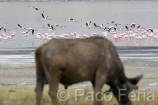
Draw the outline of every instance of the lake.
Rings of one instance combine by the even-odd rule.
[[[0,48],[20,48],[37,47],[41,45],[47,41],[39,40],[35,39],[35,35],[40,28],[40,35],[46,35],[54,33],[55,35],[68,34],[76,32],[80,35],[90,35],[94,33],[98,35],[102,35],[102,31],[108,33],[107,31],[92,27],[90,29],[85,27],[80,27],[85,25],[85,23],[91,22],[91,26],[95,23],[100,26],[102,24],[108,27],[115,25],[110,21],[114,21],[122,25],[114,26],[119,29],[120,29],[119,34],[126,33],[125,27],[127,24],[136,23],[139,25],[143,26],[144,29],[152,28],[157,30],[158,26],[158,20],[157,22],[158,14],[158,1],[107,1],[105,2],[0,2],[0,10],[1,8],[0,17],[0,27],[4,27],[7,29],[6,32],[1,28],[0,35]],[[158,38],[148,38],[147,40],[143,41],[139,39],[132,41],[129,39],[113,40],[113,34],[107,34],[110,36],[106,37],[113,42],[117,46],[158,46]],[[33,35],[29,31],[27,35],[22,33],[27,31],[26,29],[22,29],[16,24],[20,24],[22,27],[29,28],[33,28],[35,31]],[[47,26],[47,24],[53,25],[58,24],[64,27],[58,27],[54,30],[47,30],[49,29],[43,26]],[[11,35],[15,31],[15,36],[9,40],[3,39],[4,35],[7,36]],[[37,20],[42,18],[42,13],[46,16],[52,20]],[[64,21],[70,18],[73,18],[79,22]],[[30,6],[36,6],[40,10],[36,10],[33,8],[27,8]],[[141,37],[140,33],[138,31],[138,36]],[[133,32],[137,29],[132,29]],[[158,36],[156,32],[155,37]]]

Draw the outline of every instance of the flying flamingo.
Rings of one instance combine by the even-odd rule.
[[[104,29],[104,27],[102,23],[100,26],[101,29]]]
[[[64,20],[66,21],[75,22],[79,22],[77,20],[73,18],[68,18],[70,19]]]
[[[86,26],[79,26],[82,27],[87,27],[89,30],[91,26],[90,27],[91,21],[88,22],[84,25]]]
[[[98,27],[96,28],[101,27],[95,24],[97,23],[93,23],[94,27]]]
[[[32,35],[33,35],[35,30],[32,28],[28,28],[25,32],[21,32],[26,35],[26,38],[28,36],[28,32],[31,31],[32,31]]]
[[[131,23],[130,27],[133,28],[137,27],[136,26],[136,23]]]
[[[32,31],[32,33],[33,35],[35,30],[33,28],[29,28],[28,27],[27,32]]]
[[[25,28],[23,28],[20,24],[17,24],[19,28],[23,29],[27,29]],[[16,27],[16,29],[17,29],[17,28]]]
[[[129,29],[127,25],[126,27],[125,25],[126,31],[130,31],[132,29]]]
[[[105,26],[103,26],[103,24],[100,26],[102,30],[104,30],[108,31],[109,29],[109,27]]]
[[[45,27],[49,29],[54,30],[55,28],[53,25],[47,24],[47,27],[45,24],[43,28],[45,28]]]
[[[148,33],[149,31],[153,33],[154,31],[154,29],[152,28],[148,28],[147,31]]]
[[[42,19],[41,20],[51,20],[47,18],[50,16],[44,16],[44,10],[42,14],[41,12]],[[41,19],[37,19],[39,20]]]
[[[91,26],[90,27],[91,22],[90,20],[87,24],[86,22],[86,27],[90,28]]]
[[[28,6],[28,8],[34,8],[35,10],[39,10],[37,7],[33,6]]]
[[[112,21],[110,22],[116,26],[120,25],[122,25],[114,21]]]
[[[116,33],[117,30],[118,29],[113,26],[110,26],[108,30],[108,32],[112,33],[112,34]]]
[[[6,33],[6,30],[10,31],[10,30],[3,26],[1,27],[0,28],[1,31],[3,29]]]

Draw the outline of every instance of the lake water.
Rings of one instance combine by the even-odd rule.
[[[84,34],[89,35],[96,32],[99,36],[104,30],[93,28],[89,29],[85,27],[79,27],[85,25],[85,23],[90,21],[99,25],[104,24],[104,26],[108,26],[114,25],[110,22],[114,20],[122,25],[116,26],[124,31],[125,31],[124,26],[131,23],[136,23],[143,26],[145,28],[151,28],[158,29],[158,20],[157,22],[158,16],[158,1],[108,1],[106,2],[0,2],[0,26],[4,26],[8,29],[6,32],[2,30],[0,31],[0,35],[4,34],[9,35],[13,32],[17,33],[12,40],[7,41],[1,40],[0,44],[0,48],[20,48],[33,47],[37,47],[46,42],[36,40],[34,35],[30,34],[26,37],[22,32],[26,31],[20,28],[16,25],[19,24],[24,27],[30,28],[34,28],[36,30],[41,29],[41,34],[50,33],[54,33],[58,35],[65,33],[69,34],[73,32],[76,32],[82,35]],[[115,42],[110,36],[109,39],[113,41],[116,46],[158,46],[158,40],[148,40],[144,42],[130,42],[132,41],[124,42]],[[49,24],[53,25],[58,24],[66,27],[58,27],[57,29],[50,32],[47,28],[43,28],[43,26]],[[44,20],[37,20],[42,18],[40,14],[44,11],[44,16],[48,15],[50,20],[42,21]],[[77,22],[69,22],[64,20],[69,19],[69,18],[73,18],[79,21]],[[32,8],[28,8],[28,6],[35,6],[39,8],[38,12]]]
[[[117,47],[117,51],[122,62],[124,66],[129,67],[158,67],[158,48],[156,47],[129,47],[125,48],[121,47]],[[36,48],[27,48],[23,49],[4,49],[0,51],[0,62],[1,66],[4,65],[11,65],[12,67],[16,66],[25,65],[35,65],[34,53],[35,49]]]

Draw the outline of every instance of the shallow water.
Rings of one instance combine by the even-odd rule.
[[[92,28],[90,29],[79,27],[85,25],[86,22],[92,21],[92,23],[95,23],[99,25],[103,24],[108,27],[112,25],[110,22],[114,20],[115,21],[122,24],[121,25],[117,27],[123,29],[124,29],[124,26],[131,23],[137,23],[145,28],[158,28],[157,26],[158,22],[157,20],[158,14],[158,1],[107,1],[105,2],[10,2],[1,2],[0,5],[0,9],[2,10],[0,13],[0,26],[4,26],[10,30],[10,31],[5,32],[1,29],[0,34],[4,33],[7,35],[9,35],[13,32],[17,33],[16,34],[14,38],[7,42],[3,40],[1,40],[0,44],[0,48],[18,48],[33,47],[37,47],[45,42],[41,41],[36,40],[34,35],[29,34],[28,38],[27,36],[26,38],[24,34],[21,33],[25,31],[21,29],[16,25],[19,24],[27,28],[31,27],[35,29],[35,30],[42,29],[41,34],[48,33],[48,29],[42,27],[45,25],[50,24],[59,24],[66,27],[60,27],[55,30],[49,33],[61,34],[65,33],[69,34],[73,32],[76,32],[82,35],[85,34],[89,35],[93,33],[97,33],[99,36],[103,31],[101,30]],[[157,46],[158,44],[156,40],[156,42],[150,41],[149,40],[143,43],[132,42],[124,43],[113,43],[117,46]],[[41,14],[43,11],[46,16],[48,15],[51,20],[44,21],[38,20],[36,19],[41,19]],[[77,22],[65,22],[65,20],[69,18],[74,18],[79,21]],[[28,8],[28,6],[36,6],[41,10],[37,11],[32,8]],[[114,41],[110,37],[108,38],[114,42]]]
[[[130,48],[117,48],[117,51],[122,62],[124,66],[133,67],[158,67],[158,48],[154,47],[147,47],[141,48],[143,47],[138,48],[132,47]],[[7,50],[1,50],[0,53],[0,64],[2,65],[9,64],[13,66],[23,65],[27,64],[31,65],[35,65],[34,52],[35,49],[9,49]]]

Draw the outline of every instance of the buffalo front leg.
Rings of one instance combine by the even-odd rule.
[[[59,105],[58,98],[57,99],[58,87],[59,83],[58,80],[52,80],[49,84],[49,94],[51,98],[53,105]]]
[[[44,84],[39,81],[37,81],[35,90],[36,94],[36,105],[40,105],[40,101],[42,96],[43,88]]]
[[[102,99],[103,93],[101,91],[102,88],[104,84],[106,79],[106,75],[103,75],[105,74],[99,71],[97,71],[95,80],[94,91],[94,103],[92,104],[97,105],[102,105],[102,101],[103,97]]]
[[[94,105],[102,105],[102,99],[101,98],[103,94],[102,95],[101,91],[103,84],[97,83],[96,84],[94,88]]]

